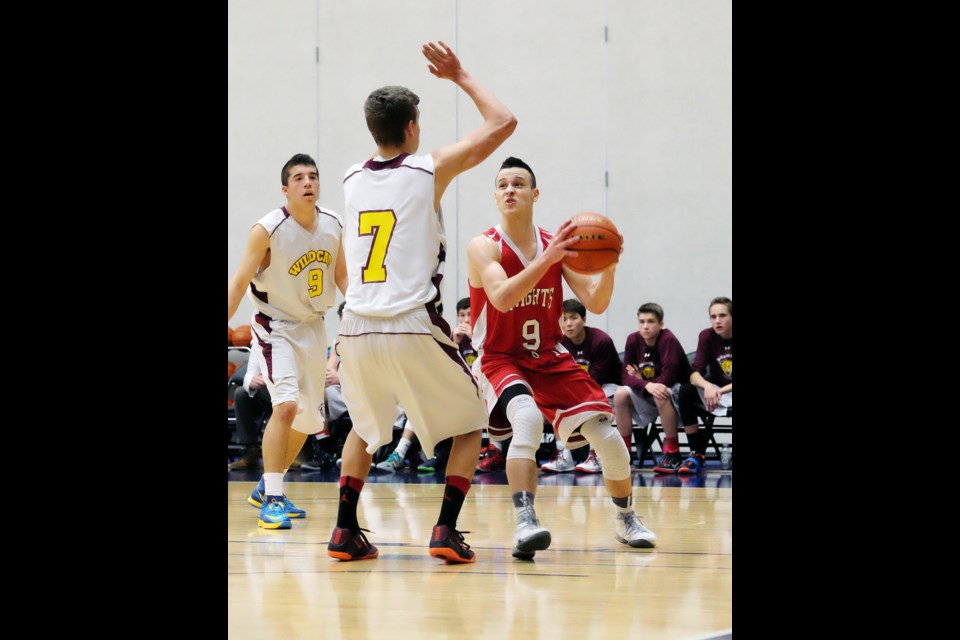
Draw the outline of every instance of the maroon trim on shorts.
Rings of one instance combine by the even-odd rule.
[[[274,381],[272,377],[272,344],[263,341],[256,332],[253,332],[257,339],[265,360],[267,368],[267,378],[272,382]],[[263,328],[269,334],[273,332],[269,324],[273,319],[259,311],[254,317],[254,322]]]
[[[497,436],[498,439],[502,439],[512,434],[512,427],[508,426],[509,427],[494,426],[493,424],[489,424],[487,428],[488,434],[491,436]],[[493,418],[491,414],[490,422],[493,422]],[[505,423],[509,426],[509,421]]]
[[[250,287],[251,293],[258,299],[265,303],[265,304],[269,304],[268,293],[259,291],[251,280]]]
[[[358,334],[338,334],[338,343],[342,338],[355,337],[359,337],[367,335],[433,335],[423,332],[393,332],[374,331]]]
[[[434,341],[447,355],[452,360],[458,365],[464,373],[468,376],[479,393],[478,383],[472,373],[471,369],[466,363],[456,345],[451,346],[443,343],[435,338]],[[425,307],[431,319],[432,324],[440,329],[448,336],[450,335],[450,329],[448,324],[437,311],[434,304],[428,302]]]

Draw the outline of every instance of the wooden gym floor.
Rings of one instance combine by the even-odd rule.
[[[448,565],[427,555],[427,542],[439,511],[443,477],[407,471],[391,474],[372,469],[361,495],[360,522],[380,552],[379,559],[343,563],[326,555],[326,546],[337,516],[338,470],[288,473],[285,485],[288,496],[308,513],[289,530],[265,530],[257,527],[257,510],[245,501],[260,476],[256,471],[228,472],[228,636],[233,639],[254,638],[380,638],[533,639],[597,638],[659,640],[722,638],[732,636],[732,472],[710,468],[705,473],[694,477],[661,476],[644,469],[633,472],[635,508],[646,526],[658,535],[656,549],[633,549],[614,540],[614,508],[598,474],[541,474],[536,506],[542,525],[552,532],[553,543],[530,563],[512,558],[514,513],[504,471],[476,475],[457,524],[478,556],[474,565]]]

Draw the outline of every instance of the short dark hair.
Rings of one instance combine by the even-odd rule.
[[[659,322],[663,322],[664,313],[662,307],[658,304],[651,301],[640,306],[637,313],[638,318],[641,313],[650,313],[655,315]]]
[[[536,180],[534,172],[529,165],[520,159],[512,156],[505,159],[497,173],[507,168],[521,168],[526,170],[530,174],[531,180],[531,188],[536,188]]]
[[[574,298],[563,301],[563,313],[578,313],[582,318],[586,319],[586,308],[580,301]]]
[[[720,296],[713,299],[708,307],[708,311],[709,313],[709,308],[716,304],[722,304],[726,306],[729,314],[732,318],[733,314],[732,307],[732,299],[722,296]]]
[[[456,311],[458,312],[461,310],[470,308],[470,297],[465,297],[457,301],[456,307]]]
[[[405,130],[408,123],[418,119],[417,106],[420,100],[418,96],[404,86],[386,86],[373,91],[367,98],[364,106],[364,110],[367,126],[378,146],[402,146],[405,142]]]
[[[281,176],[281,182],[283,186],[288,186],[289,173],[292,168],[297,165],[302,165],[311,166],[317,169],[317,165],[313,158],[306,154],[298,153],[285,163],[282,169]]]

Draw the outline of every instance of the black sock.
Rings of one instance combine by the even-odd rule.
[[[445,525],[452,529],[456,529],[456,523],[465,498],[465,496],[461,490],[448,484],[445,488],[443,500],[437,525]]]
[[[696,432],[686,434],[690,449],[690,454],[698,453],[704,455],[706,450],[707,438],[703,430],[698,429]]]
[[[456,476],[447,476],[442,503],[437,525],[443,525],[455,530],[458,517],[465,499],[466,494],[469,490],[471,481],[467,478]]]
[[[334,455],[336,452],[336,444],[335,439],[331,437],[328,437],[317,441],[317,446],[321,453],[325,453],[329,455]]]
[[[354,534],[359,533],[359,525],[357,517],[357,509],[360,492],[357,486],[358,481],[361,489],[364,483],[355,478],[345,477],[341,479],[341,484],[339,492],[340,497],[336,527],[349,529]]]
[[[512,498],[515,508],[520,508],[526,506],[533,506],[535,494],[525,491],[520,491],[512,494]]]

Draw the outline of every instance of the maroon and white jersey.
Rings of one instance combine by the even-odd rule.
[[[334,303],[337,289],[334,274],[341,233],[342,223],[340,216],[331,210],[317,207],[317,228],[311,233],[304,229],[283,207],[272,211],[257,221],[269,234],[270,264],[266,269],[259,270],[252,279],[248,291],[248,297],[259,312],[274,320],[293,321],[307,321],[322,315]]]
[[[503,355],[523,356],[532,353],[553,351],[563,336],[559,322],[562,312],[563,295],[562,282],[562,261],[553,264],[531,291],[514,307],[505,313],[498,311],[489,301],[483,288],[469,287],[471,303],[471,318],[473,322],[473,345],[482,360],[485,353]],[[498,225],[481,234],[498,243],[501,253],[501,264],[507,276],[511,277],[522,271],[530,263]],[[539,227],[535,227],[540,240],[535,258],[541,255],[554,234]]]
[[[389,160],[375,158],[352,166],[347,170],[343,181],[345,200],[343,246],[349,281],[346,297],[346,307],[356,314],[368,317],[391,318],[438,301],[445,256],[445,235],[441,213],[434,210],[434,164],[432,156],[403,154]]]

